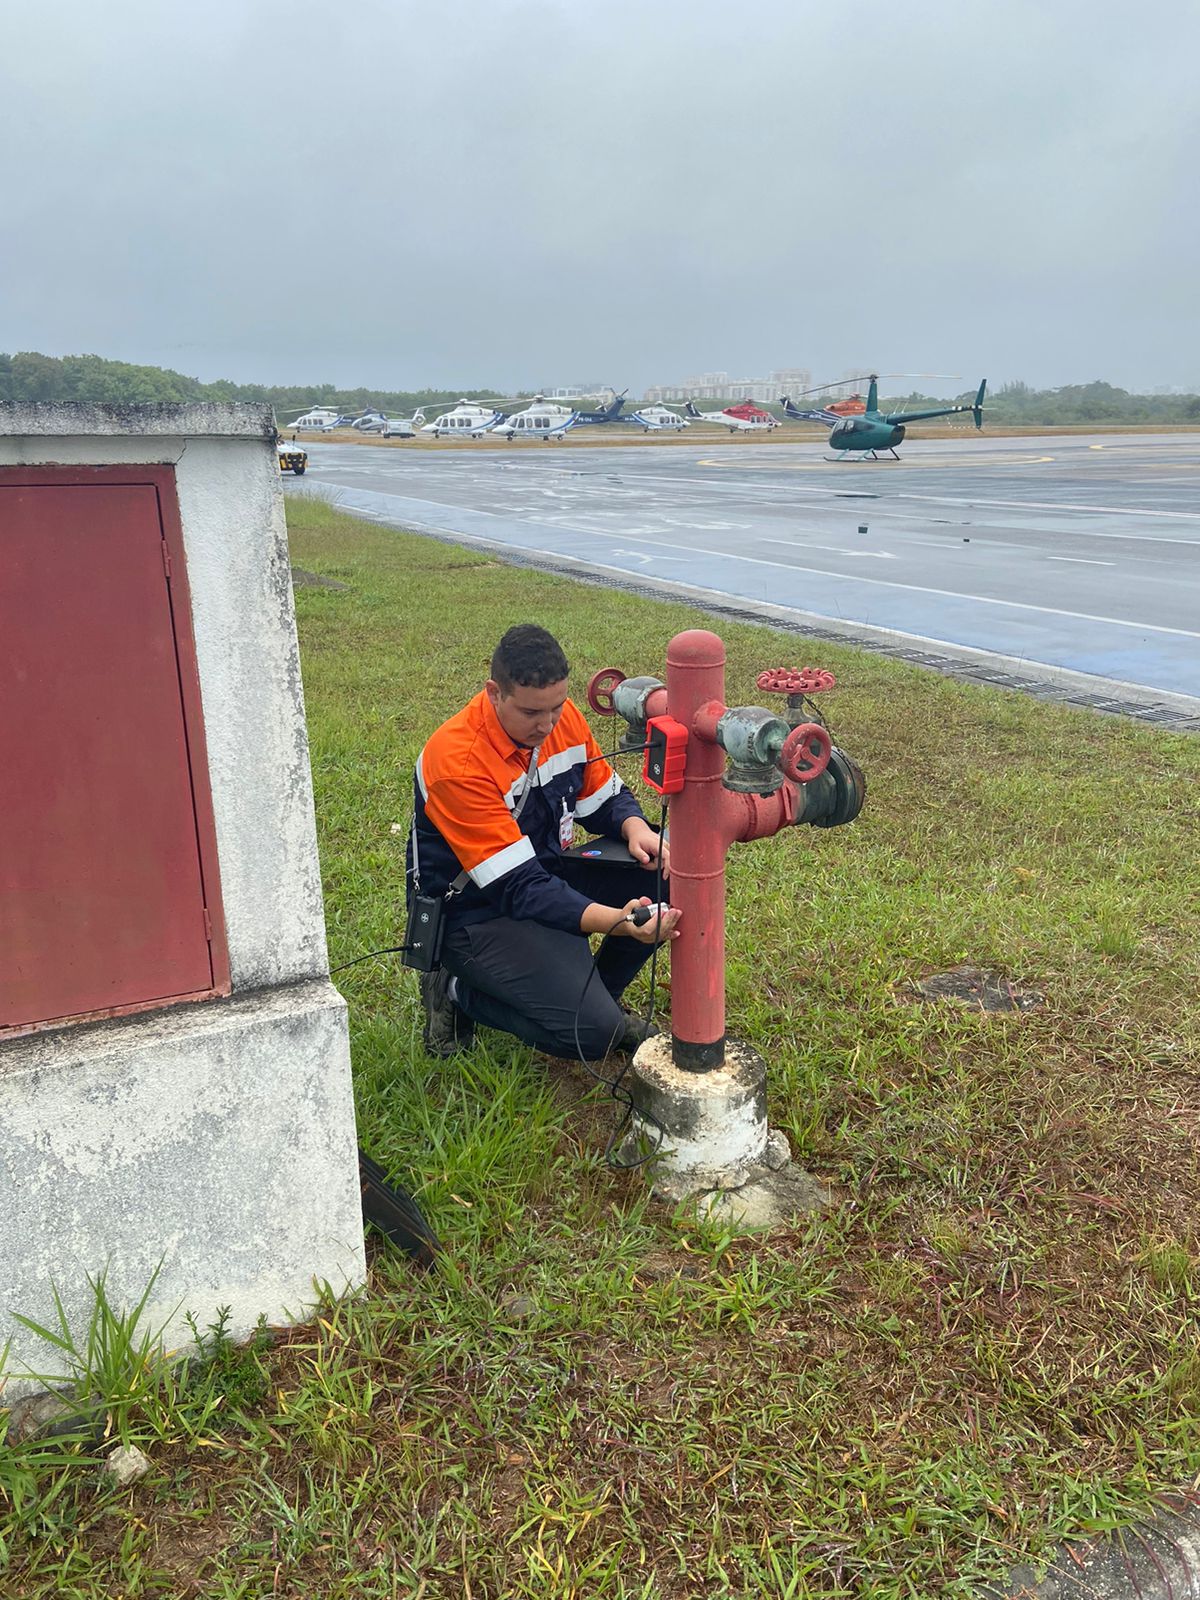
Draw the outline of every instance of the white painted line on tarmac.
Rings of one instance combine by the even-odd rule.
[[[821,550],[850,556],[894,560],[897,556],[889,552],[849,547],[834,547],[797,540],[787,540],[767,538],[758,541],[765,544],[780,545],[790,549]]]
[[[690,545],[638,536],[622,528],[619,536],[628,543],[648,545],[659,549],[681,551],[693,561],[701,555],[792,572],[822,576],[853,584],[867,584],[1016,610],[1102,623],[1151,633],[1200,639],[1200,632],[1126,619],[1043,606],[968,593],[844,573],[792,563],[736,554],[699,545]],[[592,530],[572,529],[568,522],[556,518],[554,525],[561,531],[575,531],[593,539],[602,537]],[[500,541],[513,548],[530,550],[540,554],[552,554],[531,543],[523,544]],[[507,521],[503,514],[472,509],[470,515]],[[416,503],[436,506],[441,511],[461,511],[465,508],[424,500]],[[451,527],[443,530],[456,533],[460,531]]]
[[[897,491],[893,494],[871,491],[836,490],[833,486],[812,487],[787,483],[773,485],[741,484],[719,479],[625,471],[619,477],[672,486],[682,484],[697,485],[731,494],[739,494],[774,505],[786,505],[790,497],[797,494],[878,501],[872,509],[877,515],[899,517],[904,514],[888,510],[891,499],[901,499],[917,503],[959,506],[978,510],[1003,509],[1085,512],[1115,516],[1140,516],[1200,521],[1200,512],[1169,511],[1063,502],[1032,502],[975,497],[952,497]],[[1168,543],[1174,545],[1200,545],[1200,540],[1178,539],[1161,536],[1111,532],[1087,528],[1074,530],[1080,537]]]
[[[1143,516],[1200,521],[1200,512],[1170,511],[1133,507],[1119,507],[1069,502],[1038,502],[990,499],[975,497],[953,497],[915,494],[897,492],[898,499],[917,500],[929,503],[1028,510],[1072,511],[1096,513],[1115,516]],[[1200,541],[1181,541],[1176,543],[1200,543]],[[1105,535],[1109,537],[1127,537],[1123,535]]]
[[[1099,614],[1084,613],[1064,608],[1041,606],[981,595],[844,573],[750,556],[744,556],[697,545],[691,546],[627,535],[631,542],[650,544],[660,548],[686,551],[693,559],[701,555],[831,578],[854,584],[868,584],[941,597],[963,599],[967,602],[1101,623],[1148,632],[1199,639],[1200,632]]]
[[[1068,562],[1076,564],[1086,564],[1112,567],[1117,564],[1113,562],[1084,558],[1079,558],[1056,556],[1051,555],[1046,558],[1051,561]]]

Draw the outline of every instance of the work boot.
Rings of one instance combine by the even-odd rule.
[[[625,1025],[623,1032],[617,1039],[613,1046],[614,1050],[631,1055],[635,1053],[638,1048],[647,1038],[657,1036],[661,1031],[657,1025],[651,1022],[648,1025],[644,1016],[626,1012]]]
[[[474,1023],[449,997],[449,987],[452,975],[442,967],[420,975],[420,994],[425,1016],[423,1031],[423,1043],[426,1053],[434,1057],[448,1058],[469,1048],[474,1043]]]

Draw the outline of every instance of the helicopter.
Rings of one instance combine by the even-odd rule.
[[[625,421],[621,416],[628,393],[627,389],[618,395],[612,390],[612,399],[597,410],[591,411],[580,411],[576,413],[576,424],[601,425],[619,420]]]
[[[446,437],[466,437],[476,439],[480,438],[496,425],[505,421],[504,413],[493,407],[477,404],[461,398],[455,407],[437,416],[430,422],[425,422],[423,409],[416,411],[412,420],[422,433],[432,435],[436,438]]]
[[[601,425],[618,420],[625,403],[626,390],[619,395],[614,392],[610,401],[594,411],[581,411],[549,401],[542,395],[537,395],[524,410],[512,413],[495,424],[490,431],[510,440],[515,437],[537,437],[560,440],[569,429],[581,425]]]
[[[572,426],[577,414],[564,407],[546,401],[542,395],[536,395],[531,404],[528,397],[496,397],[482,402],[460,399],[456,406],[426,422],[423,408],[414,413],[412,422],[423,434],[441,437],[479,439],[493,432],[505,437],[558,437],[564,430],[561,425],[570,417]],[[525,408],[519,412],[507,410],[514,404],[522,404]]]
[[[856,392],[844,399],[831,401],[825,409],[839,416],[860,415],[864,414],[866,410],[866,401],[860,393]]]
[[[748,401],[741,402],[722,411],[700,412],[693,401],[689,399],[684,406],[684,414],[689,420],[716,423],[729,428],[731,433],[739,431],[767,431],[780,425],[778,420]]]
[[[657,431],[681,431],[691,425],[692,420],[661,404],[654,404],[629,414],[624,420],[633,423],[642,428],[644,432]]]
[[[537,396],[527,408],[504,417],[492,425],[491,432],[510,441],[515,437],[528,438],[543,438],[548,442],[553,439],[561,441],[566,432],[580,422],[580,414],[567,407],[546,401],[543,396]]]
[[[971,411],[977,428],[981,430],[983,408],[987,379],[981,381],[974,402],[921,411],[880,413],[878,409],[878,375],[871,375],[865,409],[861,414],[843,415],[831,408],[806,410],[796,407],[791,398],[783,397],[780,402],[787,418],[793,421],[818,421],[830,425],[829,446],[840,454],[855,453],[867,454],[878,461],[878,450],[890,450],[893,458],[899,460],[895,447],[904,440],[907,423]]]
[[[294,416],[291,421],[285,421],[284,425],[296,430],[313,431],[329,431],[342,422],[340,415],[333,407],[314,407]]]

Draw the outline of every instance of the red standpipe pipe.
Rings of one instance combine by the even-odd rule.
[[[709,1071],[723,1065],[725,1038],[725,858],[730,843],[771,836],[795,821],[799,809],[795,786],[788,780],[771,796],[736,793],[723,788],[726,758],[716,739],[716,725],[724,711],[725,646],[718,636],[706,630],[690,630],[674,637],[667,649],[666,710],[690,731],[683,789],[671,797],[671,903],[682,912],[678,938],[672,944],[672,1054],[675,1065],[691,1071]],[[657,703],[648,714],[663,714]]]
[[[711,1070],[724,1062],[725,1018],[724,939],[725,905],[724,860],[727,843],[719,822],[726,755],[718,744],[698,730],[699,713],[713,701],[723,709],[725,650],[722,640],[710,631],[695,629],[676,635],[668,645],[666,678],[668,713],[690,730],[683,790],[671,797],[671,904],[680,910],[679,936],[671,947],[671,1004],[672,1054],[675,1065],[693,1071]]]

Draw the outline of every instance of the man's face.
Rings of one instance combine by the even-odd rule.
[[[489,679],[484,687],[504,732],[518,745],[531,748],[543,742],[556,726],[567,698],[567,679],[542,687],[516,685],[507,693],[493,680]]]

